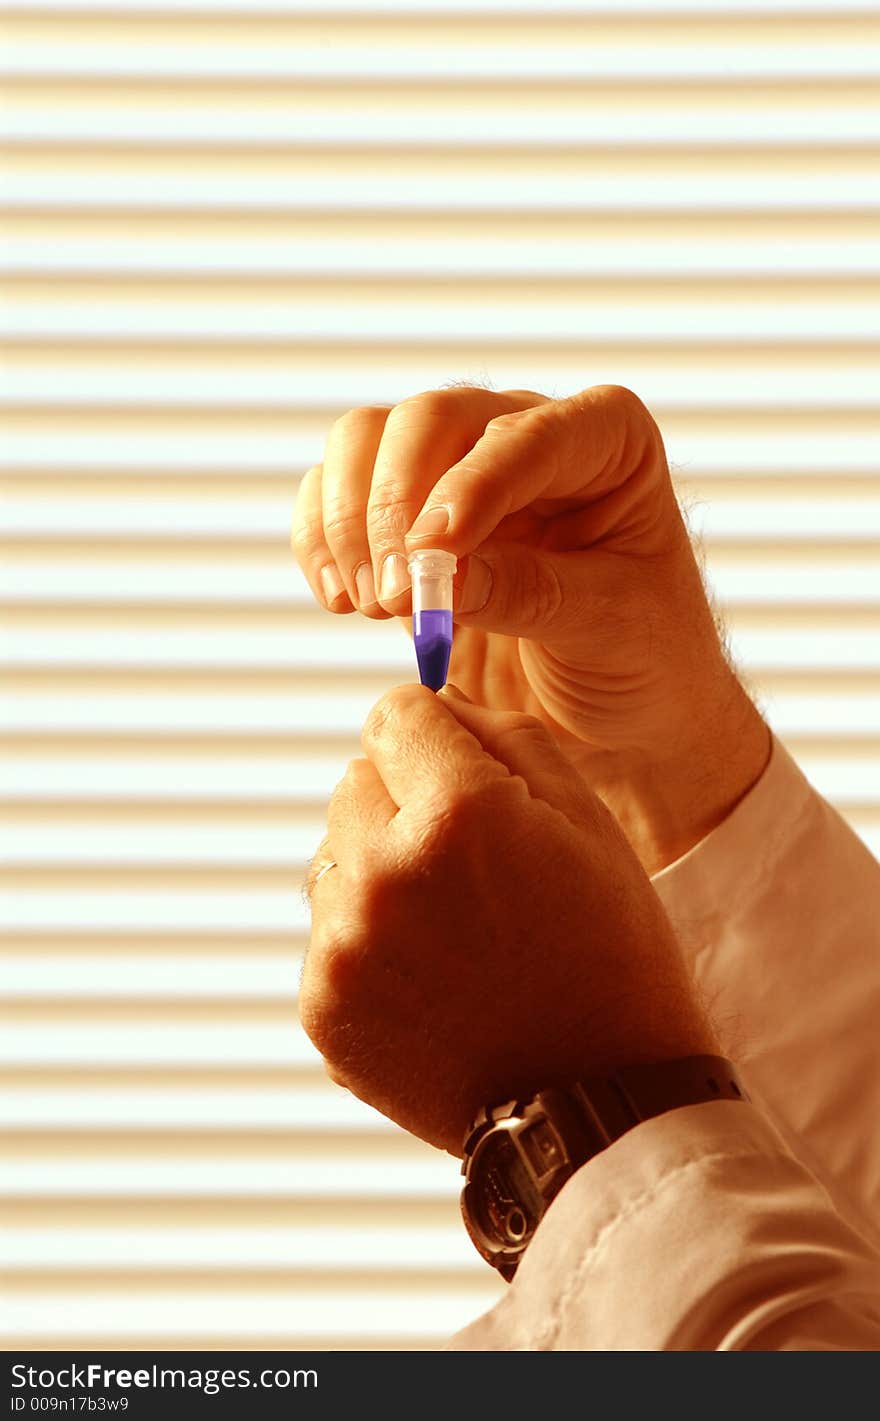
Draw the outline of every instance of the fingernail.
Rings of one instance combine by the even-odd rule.
[[[441,689],[438,694],[454,699],[464,701],[472,704],[471,699],[457,686],[453,683],[447,682]]]
[[[328,563],[320,571],[320,582],[326,603],[328,607],[346,590],[341,577],[334,563]]]
[[[407,567],[407,561],[400,553],[392,553],[387,555],[382,564],[380,580],[380,597],[383,602],[392,600],[410,587],[411,582]]]
[[[371,562],[364,562],[359,565],[354,574],[356,586],[358,601],[361,608],[377,602],[375,586]]]
[[[409,532],[408,537],[417,537],[444,533],[447,529],[450,521],[450,509],[442,504],[424,510],[417,519]]]
[[[491,594],[493,583],[492,574],[488,564],[478,555],[471,554],[468,559],[468,565],[458,604],[456,610],[459,614],[480,611],[486,604]]]

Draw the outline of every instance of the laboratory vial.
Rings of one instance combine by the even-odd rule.
[[[412,586],[413,636],[421,683],[438,692],[446,683],[453,636],[452,615],[453,580],[457,562],[456,555],[442,550],[423,549],[409,555],[408,565]]]

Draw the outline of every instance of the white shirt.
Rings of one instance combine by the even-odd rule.
[[[553,1201],[502,1301],[446,1344],[452,1350],[880,1349],[880,866],[836,812],[814,791],[780,743],[775,740],[771,759],[760,781],[715,832],[652,879],[693,966],[727,1055],[736,1062],[755,1103],[712,1102],[670,1112],[636,1127],[578,1171]]]

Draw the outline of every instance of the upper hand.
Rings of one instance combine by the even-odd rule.
[[[316,859],[333,858],[338,866],[311,883],[313,925],[300,994],[300,1017],[336,1080],[416,1135],[459,1154],[465,1129],[479,1107],[627,1064],[718,1051],[660,901],[611,814],[574,774],[543,726],[524,714],[492,711],[409,685],[383,696],[366,721],[362,740],[368,759],[354,759],[330,800],[327,840]]]
[[[423,392],[393,407],[352,409],[332,426],[323,463],[307,471],[300,487],[293,528],[293,545],[316,596],[337,613],[360,609],[368,618],[407,617],[412,610],[405,554],[417,546],[440,546],[458,555],[454,605],[456,628],[449,677],[481,704],[527,711],[542,720],[581,773],[616,811],[650,872],[673,860],[714,827],[758,777],[768,759],[770,735],[726,661],[670,479],[661,433],[640,399],[620,386],[596,386],[556,401],[531,391],[458,388]],[[450,512],[446,530],[415,536],[418,515],[440,508]],[[404,574],[397,591],[382,580],[388,567]],[[327,569],[337,578],[338,596],[326,597]]]

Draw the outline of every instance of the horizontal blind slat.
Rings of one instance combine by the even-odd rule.
[[[135,1234],[120,1228],[80,1229],[74,1236],[60,1230],[20,1229],[0,1237],[0,1264],[7,1275],[10,1269],[37,1269],[54,1273],[121,1271],[136,1268],[172,1274],[209,1271],[219,1274],[236,1269],[273,1272],[319,1269],[339,1274],[369,1269],[381,1274],[428,1269],[442,1256],[446,1272],[478,1273],[480,1261],[462,1228],[454,1226],[443,1229],[377,1230],[339,1229],[330,1246],[310,1229],[199,1229],[158,1227]]]
[[[148,953],[127,953],[108,960],[107,954],[53,953],[30,949],[27,953],[10,952],[5,946],[0,952],[0,990],[6,1003],[61,998],[70,1003],[90,1003],[104,999],[118,1006],[123,1000],[169,1003],[195,1000],[202,1006],[217,1002],[220,1009],[255,999],[262,1002],[291,1000],[302,964],[291,954],[282,958],[279,954],[243,953],[235,958],[228,954],[219,963],[202,954],[177,953],[174,958]],[[69,854],[73,848],[70,833],[58,836],[57,852]],[[40,856],[42,861],[53,862],[51,836]],[[114,855],[102,847],[98,862],[113,863]],[[87,839],[85,850],[77,862],[92,862]],[[162,856],[151,845],[150,862],[161,862]],[[89,825],[77,826],[76,833],[88,832]],[[113,841],[109,832],[105,837],[108,845]]]
[[[0,14],[9,15],[64,13],[78,17],[101,15],[121,20],[128,15],[163,16],[208,14],[212,17],[225,14],[252,19],[256,16],[354,15],[364,13],[370,16],[437,16],[486,17],[499,13],[520,15],[535,20],[535,0],[252,0],[159,0],[4,0]],[[552,0],[539,12],[543,16],[612,16],[623,13],[640,17],[654,13],[684,15],[691,12],[732,17],[759,12],[763,17],[818,14],[829,17],[828,0],[672,0],[571,0]],[[847,0],[832,12],[840,19],[876,12],[875,0]]]
[[[880,330],[880,282],[851,282],[844,272],[837,281],[795,281],[787,283],[719,282],[714,288],[695,280],[670,291],[639,281],[573,282],[565,294],[550,274],[526,290],[496,281],[481,291],[478,308],[470,279],[440,284],[381,281],[318,283],[306,289],[297,281],[271,282],[258,278],[223,285],[207,278],[190,281],[57,278],[51,285],[28,278],[8,279],[0,312],[0,333],[10,342],[82,343],[101,348],[110,341],[198,343],[207,354],[215,340],[254,348],[294,343],[372,340],[377,348],[406,342],[530,342],[541,346],[572,341],[636,349],[659,342],[666,348],[704,343],[736,353],[739,347],[796,342],[802,346],[877,341]]]
[[[530,77],[655,76],[661,70],[665,79],[729,77],[868,78],[880,69],[880,23],[873,13],[835,17],[832,12],[801,15],[795,27],[786,16],[753,14],[747,17],[642,15],[637,24],[608,16],[510,15],[501,28],[491,17],[441,16],[348,18],[343,26],[331,16],[181,16],[175,19],[134,15],[120,23],[83,14],[73,26],[66,15],[7,15],[0,72],[10,75],[98,77],[102,75],[198,78],[202,76],[314,78],[363,75],[367,53],[371,78],[450,76],[459,79]]]
[[[243,158],[284,149],[318,183],[316,153],[331,167],[345,153],[369,158],[376,147],[392,150],[398,164],[412,163],[428,148],[437,171],[438,192],[443,193],[445,172],[457,162],[463,175],[484,150],[494,158],[546,163],[579,156],[588,165],[597,148],[626,162],[628,150],[650,148],[661,156],[680,149],[696,157],[717,146],[719,159],[736,161],[738,144],[754,157],[758,171],[781,152],[791,161],[811,155],[817,165],[871,154],[880,122],[873,108],[875,81],[856,78],[816,81],[779,78],[655,83],[650,77],[538,83],[525,75],[515,82],[484,79],[472,87],[428,78],[418,85],[387,79],[369,84],[324,80],[319,86],[261,77],[258,81],[200,76],[198,82],[166,77],[157,82],[133,75],[123,86],[105,75],[87,80],[5,76],[0,134],[13,148],[55,143],[70,151],[76,145],[102,145],[110,162],[116,149],[136,160],[140,150],[183,152],[195,145],[206,158],[219,149]],[[337,189],[329,200],[334,207],[347,196]],[[543,178],[539,176],[536,203],[541,206]]]
[[[13,1068],[39,1065],[43,1068],[134,1066],[205,1064],[220,1061],[233,1070],[240,1065],[309,1068],[317,1074],[321,1069],[319,1058],[303,1032],[296,1028],[292,995],[288,990],[285,1014],[285,997],[277,998],[274,1020],[260,1020],[249,1024],[236,1021],[233,1008],[218,1003],[209,1023],[197,1018],[169,1022],[166,1010],[156,1011],[153,1022],[125,1018],[124,1012],[110,1024],[100,1016],[91,1018],[83,1004],[73,1004],[74,1021],[50,1012],[4,1012],[0,1067]]]
[[[362,214],[354,225],[346,214],[175,214],[65,213],[65,242],[59,243],[51,214],[8,212],[5,218],[4,269],[12,273],[123,273],[181,274],[192,270],[233,278],[259,269],[266,276],[425,276],[450,278],[465,269],[470,275],[529,279],[552,273],[555,278],[593,274],[666,277],[736,275],[827,278],[837,273],[876,279],[880,269],[880,214],[856,209],[829,215],[814,212],[738,213],[639,213],[637,223],[627,212],[551,215],[539,213],[494,214],[491,224],[472,216],[435,213]]]
[[[235,1090],[223,1079],[213,1090],[208,1086],[197,1088],[172,1078],[166,1086],[133,1087],[130,1083],[112,1084],[119,1068],[114,1068],[105,1087],[70,1081],[68,1066],[42,1087],[25,1083],[0,1104],[0,1122],[4,1128],[36,1130],[111,1129],[224,1130],[361,1132],[370,1137],[394,1129],[388,1122],[346,1092],[331,1093],[317,1082],[309,1088],[247,1089],[246,1076]],[[285,1169],[287,1186],[291,1193],[317,1194],[330,1187],[328,1175],[340,1168],[336,1159],[329,1168],[312,1169],[300,1151]],[[429,1181],[431,1192],[435,1194],[441,1165],[450,1195],[458,1192],[457,1170],[441,1159]],[[386,1179],[383,1187],[376,1171],[373,1184],[376,1192],[410,1191],[414,1181],[402,1177],[396,1185]],[[345,1197],[357,1192],[356,1181],[338,1179],[334,1192]],[[148,1175],[140,1186],[148,1193]]]
[[[528,210],[565,213],[615,210],[685,212],[766,211],[868,211],[880,205],[876,181],[876,153],[871,147],[825,151],[820,162],[813,153],[781,154],[732,145],[696,154],[690,149],[676,161],[654,147],[642,154],[605,148],[562,157],[546,152],[516,154],[516,164],[499,165],[499,155],[474,152],[468,165],[459,161],[444,174],[439,161],[426,173],[422,156],[408,163],[396,156],[357,151],[348,160],[332,154],[319,167],[311,153],[274,156],[260,152],[192,150],[157,155],[154,146],[145,152],[134,146],[90,152],[72,146],[69,137],[65,146],[12,148],[4,162],[3,199],[6,209],[82,212],[84,192],[94,210],[162,212],[177,209],[281,213],[346,212],[353,218],[407,205],[411,211],[471,212],[503,216],[523,209],[522,192],[529,191]]]
[[[474,353],[464,345],[444,347],[438,342],[429,356],[417,345],[408,349],[368,345],[356,357],[340,346],[293,347],[285,351],[260,350],[247,358],[237,351],[201,350],[195,359],[179,346],[165,348],[121,347],[19,348],[14,365],[0,373],[0,405],[64,410],[81,404],[112,418],[116,405],[130,411],[143,405],[158,416],[188,407],[208,421],[215,406],[227,413],[287,410],[294,390],[298,401],[317,407],[324,401],[393,405],[405,389],[424,390],[443,383],[451,370],[474,363]],[[499,353],[484,343],[480,351],[488,377],[497,389],[514,388],[518,372],[527,388],[554,388],[562,394],[601,381],[601,370],[609,371],[607,382],[642,389],[649,404],[660,406],[681,401],[685,391],[689,407],[760,409],[766,407],[871,410],[880,381],[880,340],[871,343],[819,349],[797,345],[769,349],[760,346],[733,351],[678,347],[675,351],[598,351],[582,340],[579,351],[550,349],[543,355],[507,340]],[[880,459],[880,419],[874,455]]]
[[[284,1287],[219,1290],[209,1285],[182,1290],[176,1280],[148,1291],[90,1289],[87,1284],[73,1292],[33,1286],[9,1304],[8,1317],[21,1346],[49,1337],[70,1349],[75,1338],[109,1337],[118,1345],[152,1334],[163,1338],[176,1331],[190,1338],[196,1349],[211,1344],[216,1337],[275,1337],[281,1346],[297,1337],[304,1348],[334,1336],[362,1338],[379,1347],[387,1335],[409,1337],[423,1346],[426,1338],[436,1344],[456,1330],[463,1319],[475,1316],[500,1298],[499,1287],[481,1276],[479,1283],[461,1281],[455,1289],[442,1289],[439,1277],[414,1288],[415,1279],[409,1277],[394,1291],[366,1282],[359,1292],[336,1292],[333,1297],[316,1297],[313,1281],[297,1291]]]

